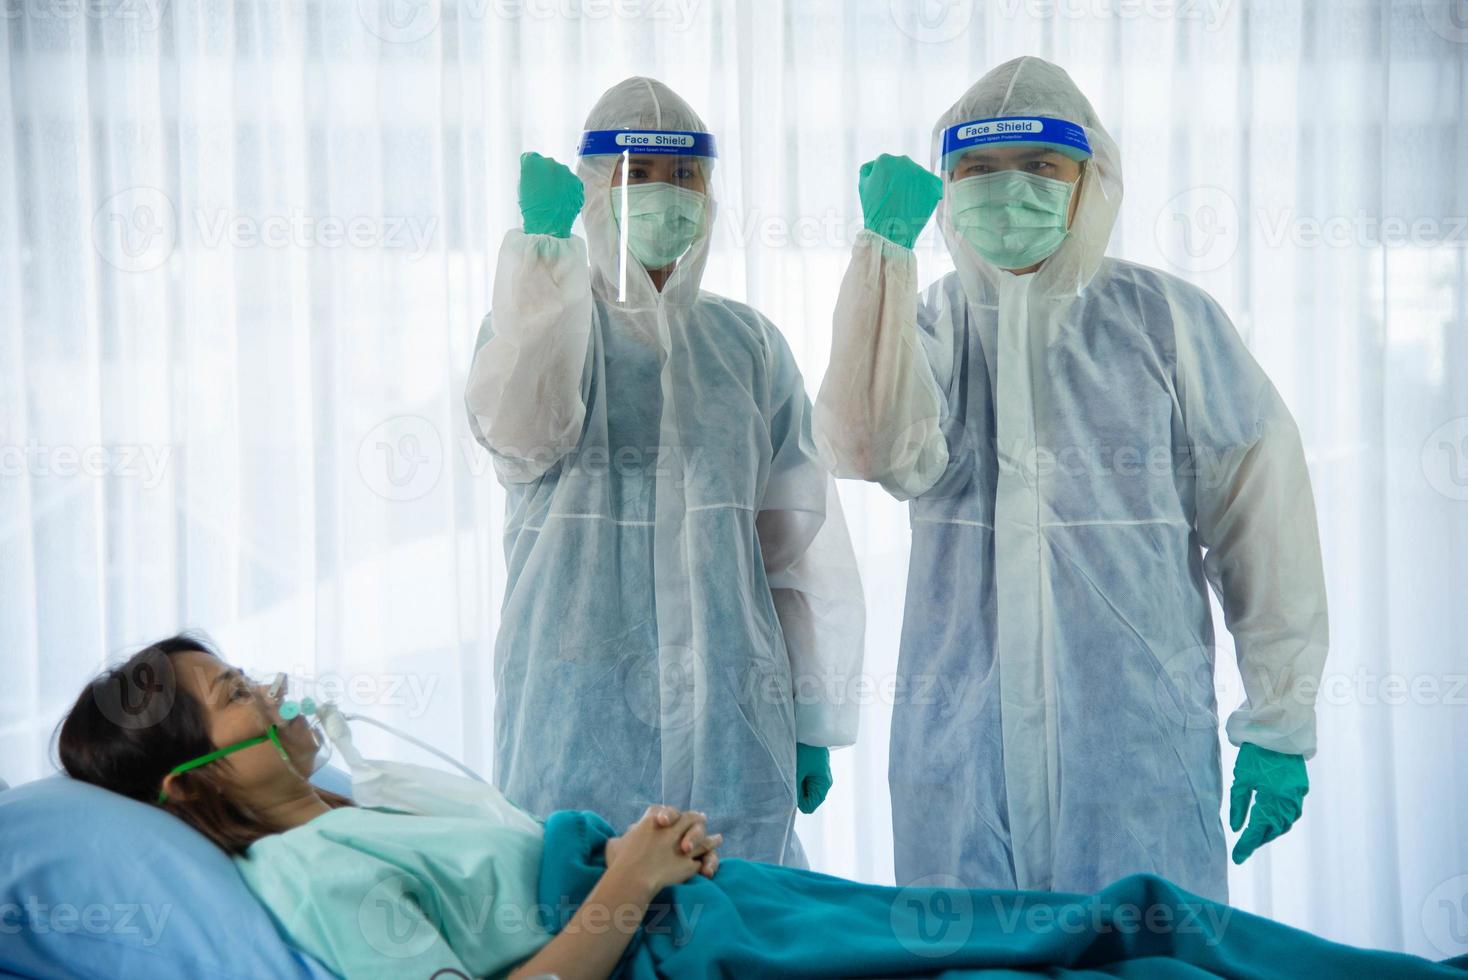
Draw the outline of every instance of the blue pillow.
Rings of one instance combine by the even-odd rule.
[[[0,792],[0,975],[153,980],[161,976],[247,980],[263,977],[326,980],[334,975],[313,958],[288,947],[263,906],[247,888],[228,856],[202,835],[163,811],[59,774]],[[350,780],[339,770],[325,769],[314,780],[327,789],[346,794]]]

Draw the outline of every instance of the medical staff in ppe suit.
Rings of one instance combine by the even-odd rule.
[[[609,90],[589,113],[575,176],[552,159],[525,154],[519,192],[525,227],[507,234],[467,386],[466,401],[474,436],[489,450],[507,494],[507,581],[496,655],[495,780],[511,800],[542,816],[556,809],[591,809],[618,826],[630,825],[652,802],[702,810],[724,836],[727,856],[805,865],[793,827],[795,810],[814,810],[830,785],[828,749],[855,742],[858,710],[846,687],[860,666],[865,618],[854,556],[831,476],[817,456],[810,432],[810,404],[792,353],[777,329],[755,309],[699,290],[714,221],[714,139],[687,103],[658,81],[632,77]],[[584,202],[585,243],[570,229]]]
[[[1227,889],[1208,585],[1218,594],[1235,646],[1247,698],[1227,721],[1227,738],[1239,748],[1231,804],[1236,862],[1298,818],[1306,788],[1304,760],[1315,751],[1314,696],[1327,648],[1326,604],[1314,506],[1300,438],[1288,410],[1220,307],[1201,290],[1159,271],[1103,256],[1123,196],[1119,153],[1067,73],[1043,60],[1022,57],[989,72],[937,123],[932,146],[937,177],[905,158],[884,157],[863,168],[860,187],[865,223],[837,302],[831,361],[816,405],[815,439],[839,475],[875,481],[911,505],[912,547],[891,745],[890,778],[898,882],[950,874],[973,886],[1090,892],[1135,871],[1157,873],[1196,893],[1223,901]],[[918,305],[912,243],[934,207],[957,270],[931,287]]]

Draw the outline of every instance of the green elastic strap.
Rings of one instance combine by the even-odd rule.
[[[212,752],[176,766],[167,775],[176,775],[203,766],[231,753],[268,741],[272,742],[283,760],[289,763],[289,756],[279,740],[276,725],[272,724],[263,735],[254,737],[217,749]],[[160,804],[167,801],[167,794],[161,790],[157,799]]]

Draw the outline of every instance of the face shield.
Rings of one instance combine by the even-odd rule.
[[[1002,269],[1015,270],[1031,268],[1054,253],[1067,237],[1074,198],[1092,151],[1082,126],[1056,118],[1033,116],[974,120],[949,127],[943,137],[941,164],[947,210],[954,227],[982,258]]]
[[[281,761],[304,779],[308,779],[323,767],[331,757],[331,745],[321,728],[317,701],[299,684],[293,684],[284,672],[268,677],[249,677],[250,689],[254,692],[263,730],[260,734],[230,744],[175,766],[168,775],[180,774],[209,764],[227,756],[260,746],[259,751],[273,751]],[[158,803],[166,802],[168,796],[160,790]]]
[[[585,131],[578,150],[588,182],[587,194],[607,194],[618,272],[618,299],[626,298],[629,270],[641,269],[667,277],[688,250],[709,234],[712,210],[715,145],[712,134],[687,131],[618,129]]]

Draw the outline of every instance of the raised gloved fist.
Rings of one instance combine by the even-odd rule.
[[[884,154],[860,167],[858,189],[866,228],[904,248],[910,248],[931,216],[942,196],[942,180],[908,157]]]
[[[525,152],[520,157],[521,168],[518,191],[518,197],[525,234],[547,234],[562,238],[569,237],[572,225],[584,202],[584,192],[581,180],[565,165],[551,158],[532,152]]]

